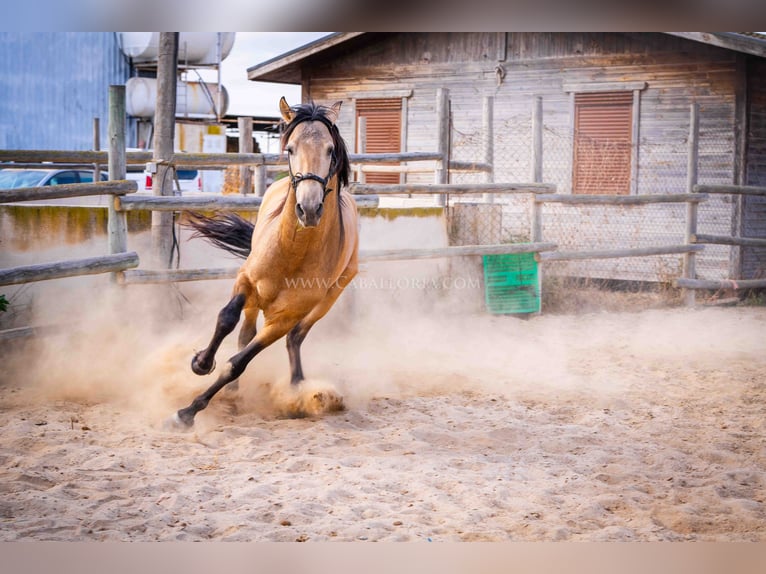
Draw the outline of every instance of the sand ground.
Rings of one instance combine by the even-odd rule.
[[[418,318],[381,309],[365,320],[319,324],[304,345],[307,380],[304,397],[342,395],[347,410],[295,418],[285,417],[286,354],[282,344],[255,359],[242,380],[239,395],[218,397],[199,415],[193,432],[165,431],[163,421],[213,380],[194,376],[187,365],[193,349],[204,345],[217,309],[211,309],[189,325],[148,332],[140,320],[93,322],[85,330],[47,338],[25,350],[10,349],[0,388],[0,540],[111,541],[229,540],[240,541],[491,541],[585,540],[590,541],[766,541],[766,428],[766,308],[740,307],[725,309],[678,309],[578,315],[543,315],[528,320],[480,315],[428,315]]]

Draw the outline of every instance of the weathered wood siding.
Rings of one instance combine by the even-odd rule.
[[[690,103],[700,104],[700,183],[734,183],[737,56],[731,51],[658,33],[417,33],[371,34],[368,41],[350,51],[307,62],[303,72],[305,97],[320,101],[345,100],[339,126],[352,148],[355,144],[354,99],[361,97],[379,97],[392,93],[406,94],[403,148],[407,151],[433,151],[436,147],[435,113],[436,89],[449,88],[452,114],[452,159],[481,161],[482,97],[494,96],[494,181],[529,181],[531,177],[531,119],[535,96],[543,97],[544,145],[543,181],[558,184],[560,192],[571,193],[573,118],[572,97],[566,86],[646,83],[639,96],[636,193],[685,193]],[[733,204],[718,199],[700,209],[700,233],[723,234],[731,232]],[[698,259],[699,274],[704,278],[728,277],[731,247],[714,246]],[[668,210],[668,219],[650,222],[659,234],[678,221]],[[407,174],[407,182],[431,182],[434,177],[426,174]],[[464,176],[453,174],[452,181],[481,181],[481,175]]]
[[[746,159],[746,185],[766,186],[766,62],[752,58],[748,65],[749,103],[748,123],[749,123]],[[753,196],[745,196],[743,202],[743,219],[741,232],[744,237],[766,238],[766,198]],[[742,250],[742,278],[751,279],[766,277],[766,249],[749,247]]]

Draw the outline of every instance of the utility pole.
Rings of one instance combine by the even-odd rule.
[[[174,168],[167,163],[174,151],[174,137],[176,108],[177,72],[179,32],[161,32],[160,36],[157,78],[157,105],[154,120],[154,149],[153,156],[156,168],[152,181],[153,195],[160,196],[173,195]],[[156,265],[170,267],[172,250],[173,212],[152,211],[152,250]]]

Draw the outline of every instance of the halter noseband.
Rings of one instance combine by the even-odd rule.
[[[327,195],[334,190],[327,187],[329,180],[335,175],[337,159],[333,150],[328,176],[325,178],[310,172],[305,174],[300,173],[294,174],[291,166],[289,154],[288,157],[288,169],[292,188],[297,191],[297,185],[305,180],[313,180],[318,182],[322,185],[323,191],[323,202]],[[319,117],[317,118],[307,118],[301,121],[319,121],[325,125],[332,135],[332,126],[334,125],[325,118]]]
[[[305,180],[313,180],[318,182],[322,185],[323,191],[323,200],[333,190],[327,187],[328,183],[328,179],[332,176],[332,170],[333,166],[331,163],[330,173],[326,179],[313,173],[308,173],[304,174],[300,173],[294,174],[292,170],[289,158],[288,159],[288,169],[289,171],[291,184],[293,189],[297,190],[297,185]]]

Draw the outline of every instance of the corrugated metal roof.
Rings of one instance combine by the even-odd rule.
[[[92,149],[93,117],[100,117],[102,148],[106,147],[106,135],[108,116],[108,87],[113,84],[124,84],[130,76],[130,65],[119,49],[114,32],[0,32],[0,149],[57,149],[80,150]]]

